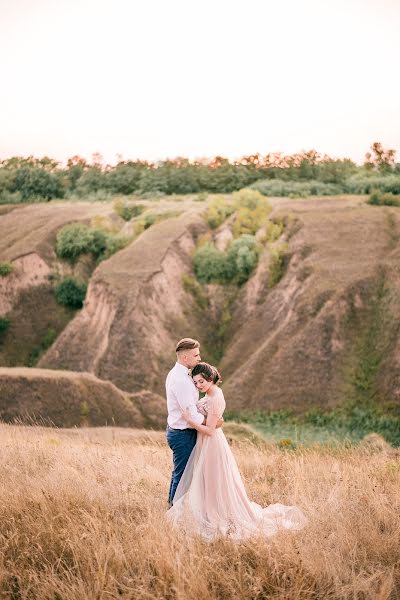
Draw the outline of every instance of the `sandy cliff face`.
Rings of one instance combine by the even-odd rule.
[[[288,266],[282,280],[271,290],[266,283],[270,257],[266,250],[256,272],[239,295],[231,325],[228,345],[220,367],[225,379],[224,389],[231,408],[302,408],[315,405],[329,406],[362,392],[387,401],[400,395],[399,377],[389,375],[398,372],[399,320],[400,313],[398,300],[400,247],[398,243],[399,217],[397,212],[379,209],[351,200],[334,200],[281,201],[275,208],[275,214],[290,214],[298,220],[289,244]],[[370,368],[372,345],[378,346],[373,359],[377,365]]]
[[[190,307],[191,297],[182,289],[182,274],[191,269],[191,254],[195,246],[195,239],[205,228],[204,221],[193,212],[160,223],[147,230],[131,245],[100,265],[93,274],[84,308],[68,326],[40,362],[40,366],[93,372],[101,378],[110,380],[125,391],[138,391],[146,387],[163,394],[166,371],[175,359],[173,350],[176,342],[180,337],[194,335],[195,326],[185,314],[185,308]]]
[[[21,291],[31,287],[35,287],[48,284],[49,266],[36,252],[32,252],[19,257],[12,261],[13,272],[6,277],[0,277],[0,315],[8,313],[15,304]]]
[[[0,365],[11,366],[31,364],[40,352],[44,341],[60,332],[73,315],[73,311],[69,311],[55,302],[53,290],[49,277],[56,272],[61,276],[72,275],[85,279],[89,277],[93,269],[93,258],[86,256],[79,259],[74,267],[57,260],[55,253],[55,244],[57,231],[66,224],[74,221],[89,222],[94,215],[112,213],[112,207],[87,203],[75,203],[59,202],[19,206],[13,210],[0,215],[0,261],[10,262],[13,268],[12,273],[5,277],[0,277],[0,316],[7,316],[10,322],[9,330],[0,339]]]

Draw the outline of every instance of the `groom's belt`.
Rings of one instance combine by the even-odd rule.
[[[167,428],[170,430],[175,431],[184,431],[188,430],[192,431],[195,429],[193,428],[185,428],[179,429],[179,428],[177,429],[173,428],[168,425],[167,424]]]

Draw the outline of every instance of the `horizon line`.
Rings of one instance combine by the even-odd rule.
[[[27,159],[32,158],[36,160],[50,159],[55,161],[61,166],[67,166],[68,160],[75,158],[83,159],[88,165],[92,166],[99,165],[103,167],[112,166],[116,166],[121,163],[148,162],[154,164],[164,163],[169,161],[173,162],[181,159],[186,160],[192,164],[200,163],[219,158],[227,160],[231,164],[238,162],[244,158],[254,156],[264,157],[273,156],[285,158],[304,155],[314,151],[317,154],[319,159],[335,161],[339,160],[342,161],[348,160],[359,166],[365,164],[347,156],[329,155],[313,148],[307,150],[303,148],[297,152],[287,153],[283,151],[270,151],[265,154],[257,151],[249,153],[244,153],[239,156],[235,155],[225,155],[220,153],[199,156],[178,154],[174,156],[154,157],[143,157],[127,158],[121,153],[115,153],[115,161],[106,160],[102,152],[98,151],[92,152],[89,159],[87,154],[83,155],[76,153],[62,159],[56,158],[46,153],[40,156],[30,153],[25,155],[17,153],[4,158],[0,157],[0,165],[6,161],[14,158]],[[367,154],[372,148],[372,143],[364,155],[364,160]],[[395,153],[395,158],[398,150],[392,149]]]

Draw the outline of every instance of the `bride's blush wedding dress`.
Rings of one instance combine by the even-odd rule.
[[[167,512],[167,518],[180,529],[188,533],[197,533],[210,541],[222,535],[233,539],[242,539],[258,533],[271,537],[280,529],[301,529],[307,521],[301,510],[294,506],[287,506],[277,503],[264,508],[249,500],[234,457],[222,429],[218,428],[210,435],[198,433],[196,445],[191,454],[173,499],[173,505]],[[198,403],[199,412],[206,414],[214,414],[221,417],[225,409],[225,401],[222,393],[211,399],[206,397]]]

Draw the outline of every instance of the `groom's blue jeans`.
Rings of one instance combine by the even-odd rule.
[[[179,482],[181,478],[191,453],[196,444],[197,436],[197,429],[185,429],[181,430],[173,429],[167,426],[166,434],[168,444],[173,453],[173,468],[169,492],[168,502],[171,506]]]

